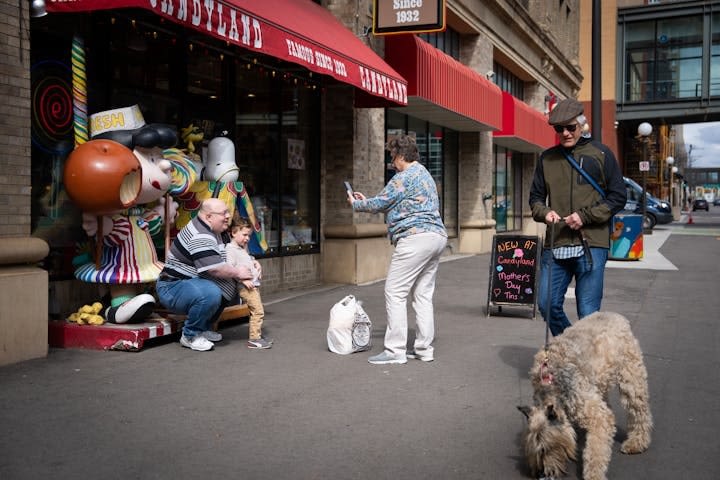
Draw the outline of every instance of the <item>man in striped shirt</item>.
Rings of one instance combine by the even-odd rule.
[[[247,267],[235,267],[227,263],[225,248],[221,235],[228,227],[231,216],[226,204],[221,199],[211,198],[202,202],[197,216],[180,231],[172,244],[163,269],[156,284],[156,290],[160,303],[173,312],[187,314],[180,341],[182,346],[198,351],[206,351],[212,349],[215,342],[222,340],[222,335],[211,330],[212,326],[217,320],[225,307],[235,299],[237,294],[236,280],[247,280],[252,278],[252,274]]]

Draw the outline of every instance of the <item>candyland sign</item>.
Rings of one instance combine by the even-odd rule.
[[[316,41],[312,26],[302,26],[302,30],[290,28],[267,19],[255,12],[271,12],[269,5],[276,4],[279,9],[315,7],[311,4],[300,7],[291,1],[267,0],[261,2],[242,0],[49,0],[46,7],[49,12],[70,12],[128,8],[140,8],[152,11],[158,15],[179,24],[249,50],[268,55],[301,65],[315,72],[331,76],[336,79],[353,85],[373,95],[385,98],[401,105],[407,105],[407,84],[399,74],[384,72],[345,53],[346,50],[367,56],[376,55],[349,31],[343,37],[346,49],[338,51],[330,47],[331,41],[321,43]],[[327,17],[333,15],[318,6],[318,15],[324,16],[316,28],[330,27],[337,28],[337,20]],[[275,12],[273,18],[283,19],[283,15]],[[372,59],[374,63],[385,64],[377,57]]]

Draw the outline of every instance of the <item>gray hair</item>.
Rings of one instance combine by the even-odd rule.
[[[402,155],[406,162],[411,162],[418,161],[420,157],[419,154],[415,138],[405,134],[399,134],[387,142],[385,149],[390,152],[391,156]]]

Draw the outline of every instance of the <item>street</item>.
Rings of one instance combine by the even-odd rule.
[[[529,479],[520,444],[525,419],[515,406],[532,402],[528,374],[533,354],[544,345],[544,322],[520,308],[489,317],[486,313],[489,255],[451,256],[440,267],[435,298],[437,333],[434,363],[410,361],[405,365],[374,366],[367,363],[368,352],[342,356],[328,352],[325,335],[330,307],[348,293],[360,298],[373,323],[373,354],[381,351],[385,326],[383,282],[360,286],[328,286],[266,299],[266,333],[276,339],[273,349],[255,352],[246,348],[247,324],[239,323],[221,329],[225,339],[210,353],[191,352],[174,341],[158,342],[137,353],[51,349],[49,357],[0,368],[0,479],[80,478],[125,479],[239,478],[244,479]],[[655,429],[649,451],[630,457],[619,453],[626,422],[615,393],[610,400],[617,417],[618,429],[608,479],[715,479],[720,468],[717,433],[720,422],[720,354],[720,296],[717,290],[720,237],[720,207],[710,207],[710,212],[692,212],[693,222],[657,226],[645,243],[649,260],[616,262],[607,269],[603,310],[620,312],[628,317],[643,349],[648,372]],[[568,479],[580,479],[580,463],[569,465]],[[568,297],[566,307],[574,320],[574,300]]]

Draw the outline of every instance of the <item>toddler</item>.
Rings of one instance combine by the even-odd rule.
[[[263,337],[261,331],[264,318],[264,310],[259,290],[261,274],[261,265],[249,253],[247,248],[252,230],[250,221],[243,217],[236,217],[230,227],[231,241],[226,245],[227,261],[234,266],[248,266],[253,274],[253,279],[241,281],[239,285],[239,296],[248,306],[250,312],[248,348],[255,349],[267,349],[272,347],[272,341]]]

